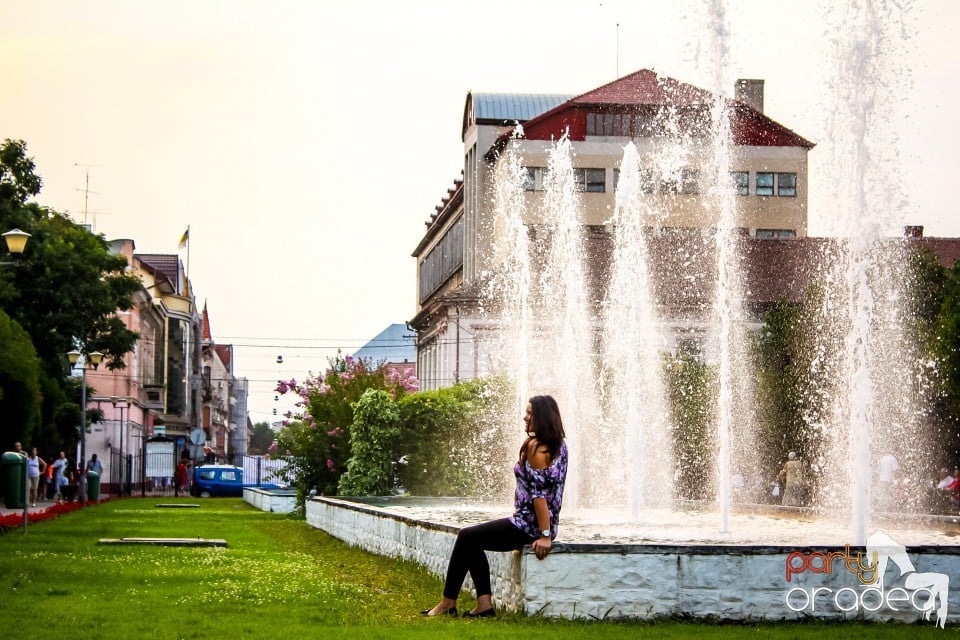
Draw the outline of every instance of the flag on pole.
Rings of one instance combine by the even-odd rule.
[[[179,242],[179,249],[183,249],[187,246],[189,239],[189,230],[190,232],[189,225],[182,235]]]

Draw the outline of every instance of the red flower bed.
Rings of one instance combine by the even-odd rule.
[[[41,511],[30,512],[28,515],[28,523],[34,523],[53,519],[62,514],[77,510],[89,506],[93,506],[99,503],[94,501],[78,502],[65,502],[54,504],[47,508]],[[0,515],[0,534],[8,530],[23,527],[23,512],[6,515]],[[113,498],[105,498],[99,502],[105,502]]]

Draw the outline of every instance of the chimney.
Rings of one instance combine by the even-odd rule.
[[[764,79],[738,79],[735,86],[735,99],[748,105],[762,114],[764,110]]]
[[[924,227],[921,225],[909,225],[904,227],[903,235],[907,238],[923,238]]]

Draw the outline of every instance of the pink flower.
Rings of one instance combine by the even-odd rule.
[[[326,463],[327,467],[330,472],[334,472],[335,470],[335,466],[332,460],[333,459],[328,458]]]

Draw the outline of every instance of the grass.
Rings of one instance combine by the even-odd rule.
[[[956,636],[956,628],[937,629],[932,626],[859,623],[798,623],[726,625],[715,626],[700,622],[594,622],[550,620],[503,614],[496,620],[424,619],[417,612],[437,601],[442,582],[416,565],[370,554],[351,548],[289,516],[259,512],[238,499],[199,500],[199,509],[159,509],[156,498],[117,500],[63,515],[59,519],[32,524],[25,536],[20,528],[0,535],[0,608],[13,637],[22,639],[71,637],[108,639],[261,638],[349,637],[354,638],[488,638],[589,639],[684,638],[695,636],[702,640],[737,638],[918,638]],[[97,545],[99,537],[225,537],[228,548],[185,548]],[[460,607],[472,606],[465,595]]]

